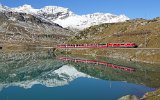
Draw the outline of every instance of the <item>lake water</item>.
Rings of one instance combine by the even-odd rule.
[[[100,64],[87,63],[71,61],[67,61],[61,60],[51,51],[32,51],[18,52],[20,51],[14,52],[2,52],[1,50],[0,57],[0,100],[116,100],[121,97],[127,95],[132,94],[130,95],[135,95],[140,98],[147,92],[151,91],[156,90],[156,88],[160,87],[160,74],[159,76],[160,69],[157,65],[141,64],[133,62],[129,62],[117,60],[110,59],[102,57],[88,57],[65,55],[61,55],[61,57],[64,56],[67,58],[71,58],[96,61],[100,62],[101,61],[109,63],[109,64],[132,68],[136,70],[132,72],[120,69],[108,67]]]

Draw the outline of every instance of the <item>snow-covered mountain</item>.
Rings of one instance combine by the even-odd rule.
[[[0,8],[1,12],[3,10],[17,12],[25,13],[34,15],[53,22],[58,24],[65,28],[70,28],[83,29],[91,26],[100,24],[105,23],[110,23],[123,22],[130,19],[127,16],[123,15],[115,15],[108,13],[96,13],[84,15],[78,15],[74,13],[67,8],[60,7],[56,6],[46,6],[43,8],[39,9],[35,9],[30,5],[25,5],[13,8],[11,8],[4,6],[1,5]]]
[[[64,19],[56,19],[54,22],[59,24],[60,25],[64,27],[69,27],[79,29],[83,29],[91,26],[100,24],[105,23],[110,23],[123,22],[129,19],[129,18],[124,15],[121,15],[119,16],[108,13],[96,13],[92,14],[83,15],[79,16],[81,15],[76,15],[68,17]]]

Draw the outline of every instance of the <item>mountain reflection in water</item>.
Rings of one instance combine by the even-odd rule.
[[[77,98],[86,100],[89,99],[97,100],[98,99],[113,99],[113,100],[125,95],[130,94],[134,94],[140,97],[146,92],[151,91],[158,87],[159,87],[160,77],[159,73],[160,69],[157,67],[147,67],[146,65],[142,66],[143,65],[137,63],[130,66],[132,68],[137,70],[133,73],[129,73],[123,70],[115,70],[112,68],[96,64],[95,65],[86,63],[68,62],[57,59],[53,52],[49,51],[45,51],[41,50],[42,51],[22,52],[0,52],[0,86],[1,90],[0,95],[0,100],[5,100],[6,96],[11,99],[22,100],[35,100],[35,98],[41,100],[47,99],[48,100],[58,99],[62,100],[67,99],[73,99]],[[122,64],[115,64],[116,65],[124,65]],[[101,62],[101,59],[97,60]],[[62,87],[56,87],[60,85]],[[82,59],[87,59],[86,57]],[[19,96],[20,98],[15,98]],[[111,61],[106,61],[109,62]]]
[[[64,65],[66,64],[62,62],[56,59],[55,60],[55,55],[52,53],[48,53],[48,51],[44,52],[46,51],[40,52],[41,51],[36,51],[34,52],[24,52],[20,53],[16,52],[12,53],[12,52],[4,54],[5,53],[1,54],[0,65],[1,70],[0,71],[0,88],[2,89],[11,86],[17,86],[25,88],[30,88],[34,85],[36,84],[40,84],[44,85],[48,87],[62,86],[79,77],[90,77],[90,76],[85,74],[78,71],[72,66]]]

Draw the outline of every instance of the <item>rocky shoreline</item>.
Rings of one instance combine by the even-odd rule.
[[[145,93],[143,97],[139,99],[134,95],[127,95],[119,98],[118,100],[159,100],[160,96],[160,89],[157,90],[152,92],[149,92]]]

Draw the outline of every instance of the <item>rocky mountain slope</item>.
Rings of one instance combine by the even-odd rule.
[[[6,45],[4,44],[10,45],[8,44],[25,45],[32,45],[47,46],[51,45],[53,46],[58,43],[61,43],[67,40],[67,38],[73,35],[74,34],[72,31],[63,28],[57,24],[41,18],[30,14],[17,12],[14,12],[8,8],[4,6],[1,6],[0,9],[0,45]]]
[[[91,26],[100,24],[104,23],[108,23],[123,22],[127,20],[129,20],[129,18],[124,15],[115,15],[108,13],[96,13],[84,15],[78,15],[74,13],[67,8],[60,7],[56,6],[46,6],[43,8],[39,9],[35,9],[29,5],[25,5],[17,7],[13,8],[11,8],[4,6],[0,8],[4,10],[4,9],[9,10],[13,12],[27,13],[28,14],[34,15],[43,19],[48,20],[52,22],[56,23],[64,27],[65,28],[79,29],[83,29]]]

